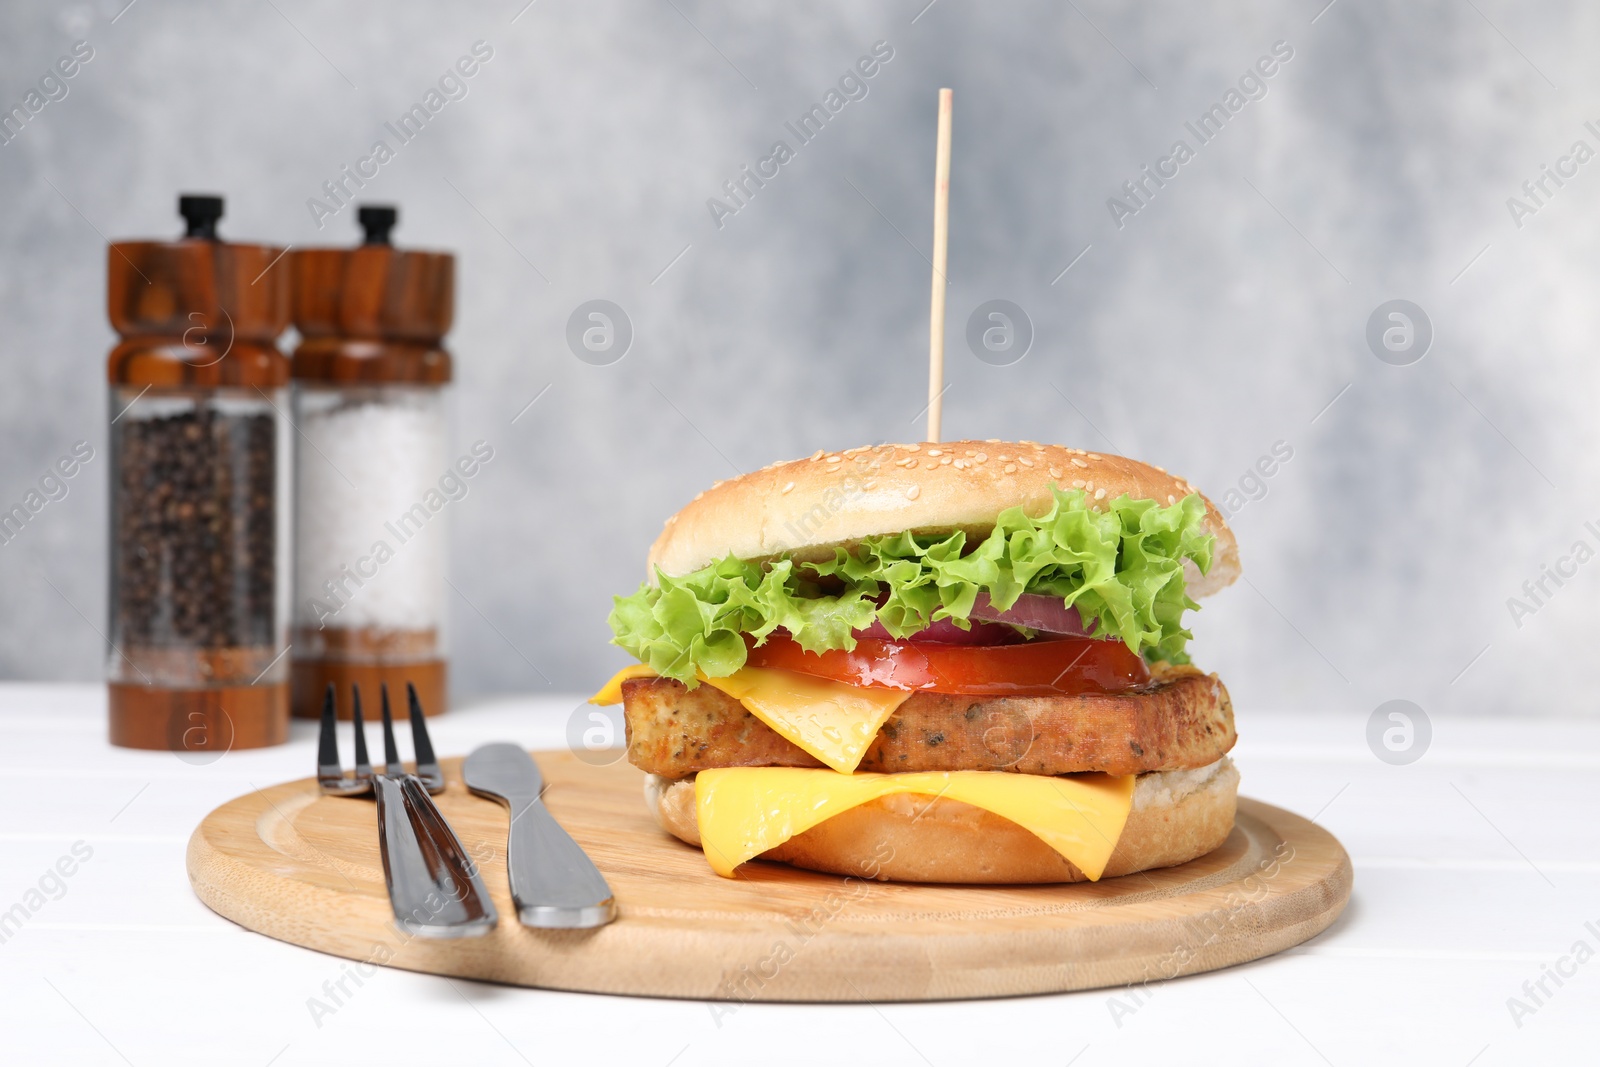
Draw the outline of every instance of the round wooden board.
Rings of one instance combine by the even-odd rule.
[[[566,752],[537,752],[550,811],[591,855],[614,889],[621,916],[607,927],[586,931],[533,930],[516,923],[504,868],[507,809],[464,790],[457,760],[444,761],[449,783],[438,804],[481,866],[502,921],[490,936],[457,942],[408,938],[395,929],[382,875],[374,808],[370,799],[322,797],[311,779],[281,784],[231,801],[204,818],[187,847],[188,874],[199,898],[220,915],[268,936],[346,958],[431,973],[564,990],[745,1001],[894,1001],[1006,996],[1140,983],[1243,963],[1301,943],[1329,926],[1348,901],[1353,875],[1348,857],[1338,840],[1305,818],[1243,798],[1234,832],[1219,850],[1183,866],[1090,883],[1050,886],[924,886],[840,878],[758,861],[745,865],[734,880],[713,875],[700,852],[664,834],[644,808],[641,773],[623,761],[595,767]]]

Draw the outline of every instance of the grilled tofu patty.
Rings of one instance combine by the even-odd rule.
[[[866,772],[992,770],[1044,775],[1097,771],[1120,775],[1202,767],[1219,760],[1236,741],[1230,697],[1219,679],[1190,667],[1162,668],[1152,688],[1122,693],[1020,697],[978,697],[916,692],[887,720],[857,769]],[[636,767],[665,778],[680,778],[706,769],[746,766],[818,767],[824,765],[753,716],[736,700],[708,684],[690,690],[671,678],[640,678],[622,683],[629,759]]]

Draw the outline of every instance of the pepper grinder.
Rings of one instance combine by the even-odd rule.
[[[221,241],[216,230],[224,208],[221,197],[184,195],[178,201],[186,232],[176,241],[118,241],[108,249],[108,315],[120,339],[107,360],[111,456],[108,692],[111,742],[119,746],[177,751],[210,760],[227,751],[282,743],[288,736],[287,638],[289,429],[285,419],[289,363],[274,343],[289,321],[288,278],[277,247]]]

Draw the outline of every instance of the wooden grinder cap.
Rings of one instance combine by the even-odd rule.
[[[288,275],[279,260],[284,250],[276,246],[220,241],[215,228],[224,210],[221,197],[183,195],[178,204],[186,223],[185,236],[175,241],[115,241],[108,248],[108,318],[122,339],[107,362],[110,382],[174,387],[240,386],[277,387],[287,383],[287,362],[273,345],[290,320]]]
[[[317,248],[291,252],[293,285],[293,322],[305,340],[295,353],[292,373],[296,379],[322,382],[446,384],[452,377],[451,359],[441,341],[452,325],[454,305],[454,257],[451,253],[396,249],[388,237],[399,216],[390,206],[367,205],[360,208],[357,217],[364,230],[364,244],[354,248]]]

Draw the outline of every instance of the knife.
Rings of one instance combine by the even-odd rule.
[[[519,745],[494,742],[475,749],[462,764],[463,781],[474,794],[503,801],[511,811],[507,850],[507,864],[512,896],[522,924],[542,928],[592,928],[612,922],[617,913],[612,890],[589,857],[553,817],[542,802],[543,778],[535,762]]]

